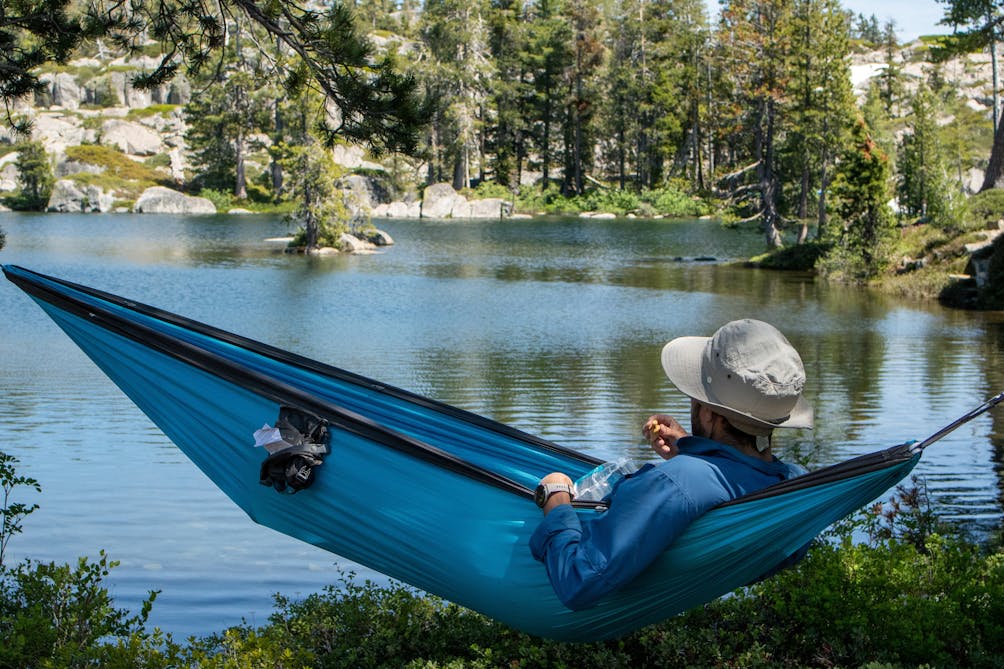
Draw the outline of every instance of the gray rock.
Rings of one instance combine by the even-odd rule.
[[[494,219],[502,218],[508,208],[508,203],[500,198],[487,198],[479,200],[473,200],[469,202],[470,208],[469,218]]]
[[[166,101],[168,104],[183,105],[188,104],[191,99],[191,85],[189,81],[182,76],[178,76],[173,82],[172,80]]]
[[[62,177],[83,173],[94,174],[100,174],[104,172],[105,168],[101,166],[82,162],[57,159],[55,170],[55,176]]]
[[[437,183],[429,186],[425,189],[421,206],[421,218],[446,218],[452,215],[453,211],[459,200],[466,202],[466,199],[459,195],[449,183]]]
[[[379,204],[389,201],[390,195],[386,187],[377,179],[361,175],[349,175],[340,181],[340,186],[350,193],[358,205],[370,209]]]
[[[78,108],[83,98],[83,92],[75,77],[69,73],[63,72],[55,75],[51,83],[52,101],[54,105],[58,105],[66,109],[74,110]]]
[[[372,229],[364,233],[357,233],[357,236],[376,246],[389,246],[394,244],[394,241],[388,233],[384,231],[376,229]]]
[[[123,103],[121,85],[121,74],[117,72],[96,77],[87,82],[84,86],[84,94],[87,104],[97,105],[105,107],[120,105]]]
[[[152,129],[140,124],[118,119],[111,119],[104,122],[102,126],[102,143],[108,145],[115,146],[125,153],[133,155],[154,155],[160,152],[162,144],[160,135]]]
[[[420,218],[422,214],[422,203],[419,201],[410,203],[402,202],[394,202],[389,205],[386,216],[390,218],[415,219]]]
[[[216,214],[215,205],[206,198],[189,196],[174,190],[163,187],[151,187],[144,191],[134,205],[134,211],[140,213],[198,214]]]
[[[17,190],[19,186],[18,179],[19,174],[16,165],[18,154],[17,152],[13,152],[0,157],[0,191],[12,191]]]
[[[83,185],[70,180],[61,179],[56,181],[53,187],[47,207],[47,211],[67,213],[77,213],[106,212],[111,211],[114,201],[113,196],[94,185]]]
[[[471,218],[471,205],[466,199],[459,195],[454,201],[453,207],[450,213],[450,217],[456,219],[464,219]]]
[[[340,245],[343,250],[350,253],[371,253],[376,249],[374,244],[348,233],[342,233],[339,240]]]
[[[48,152],[57,154],[64,152],[66,147],[82,144],[88,135],[80,123],[79,119],[50,114],[41,114],[33,120],[32,139],[42,142]]]

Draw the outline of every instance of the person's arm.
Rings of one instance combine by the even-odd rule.
[[[559,599],[569,608],[575,610],[590,607],[601,597],[622,587],[633,580],[658,557],[695,518],[720,500],[695,499],[677,483],[676,477],[656,468],[640,476],[629,477],[619,485],[609,509],[584,524],[570,504],[558,505],[549,512],[531,537],[530,544],[534,557],[545,564],[550,581]]]

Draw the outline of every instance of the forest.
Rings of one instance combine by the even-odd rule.
[[[136,78],[136,86],[156,86],[179,76],[188,78],[195,93],[183,108],[191,168],[185,189],[227,194],[237,201],[294,201],[308,228],[345,218],[344,208],[331,203],[340,173],[319,148],[337,142],[363,143],[387,170],[375,175],[397,197],[443,181],[482,197],[503,197],[529,213],[595,209],[623,213],[693,216],[711,212],[733,224],[758,226],[769,250],[814,241],[811,259],[828,255],[832,272],[851,279],[874,277],[895,260],[886,248],[901,226],[921,222],[951,238],[984,224],[999,212],[994,198],[985,195],[972,215],[962,183],[972,170],[988,171],[983,190],[992,190],[1001,169],[990,153],[996,131],[997,86],[988,81],[976,106],[944,65],[955,56],[989,51],[996,72],[997,2],[946,2],[946,33],[909,46],[898,43],[895,23],[846,12],[837,0],[726,0],[713,21],[701,0],[533,0],[528,2],[433,0],[423,3],[368,0],[316,9],[279,1],[265,11],[245,0],[211,4],[198,0],[150,0],[134,3],[125,17],[117,4],[93,3],[104,10],[79,15],[66,0],[48,0],[73,36],[19,62],[21,78],[5,75],[4,99],[38,89],[37,68],[104,51],[145,53],[162,59],[159,67]],[[851,61],[864,53],[878,60],[878,70],[862,90],[852,84]],[[8,44],[24,38],[10,14],[0,26]],[[45,36],[46,24],[29,29]]]

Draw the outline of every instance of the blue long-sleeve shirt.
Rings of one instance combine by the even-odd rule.
[[[550,511],[531,536],[530,547],[534,557],[545,564],[550,581],[559,599],[571,609],[587,608],[603,596],[629,583],[666,550],[694,519],[719,504],[803,473],[805,469],[776,460],[770,462],[746,455],[733,448],[705,438],[690,436],[678,440],[679,455],[656,465],[647,465],[618,485],[609,499],[609,510],[583,522],[570,504],[561,505]]]

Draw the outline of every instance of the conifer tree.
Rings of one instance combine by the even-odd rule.
[[[900,144],[898,163],[898,198],[900,207],[904,215],[923,218],[936,227],[947,228],[957,226],[959,215],[955,190],[945,168],[944,151],[939,135],[937,119],[937,98],[928,87],[922,85],[911,100],[912,122],[910,131],[904,134]]]
[[[593,163],[593,149],[596,145],[592,122],[599,100],[598,70],[603,61],[604,49],[600,36],[601,18],[598,9],[590,0],[568,0],[568,18],[571,24],[573,42],[570,62],[564,73],[563,81],[566,96],[563,134],[564,142],[564,170],[562,192],[580,194],[585,191],[585,178]]]
[[[523,3],[516,0],[496,0],[491,9],[489,24],[489,41],[495,74],[489,83],[492,114],[486,126],[486,150],[491,153],[490,161],[496,182],[515,192],[519,187],[528,148],[528,133],[530,126],[530,108],[532,96],[527,49],[528,29]]]
[[[479,140],[492,66],[487,57],[488,35],[486,4],[483,0],[428,0],[422,14],[420,32],[429,57],[427,65],[420,69],[426,86],[436,104],[429,142],[432,156],[429,183],[448,178],[458,190],[470,185],[472,163],[480,152]]]
[[[18,174],[18,181],[20,188],[17,204],[18,208],[34,211],[40,211],[45,209],[49,200],[55,180],[51,163],[48,155],[43,145],[36,141],[28,141],[18,145],[17,159],[15,163]]]
[[[532,120],[530,130],[539,160],[539,167],[542,173],[542,180],[545,190],[550,186],[551,174],[560,123],[560,113],[563,108],[562,88],[561,83],[563,74],[573,60],[571,46],[573,35],[571,25],[563,16],[563,0],[534,0],[526,4],[527,38],[527,57],[528,77],[532,84]]]
[[[808,234],[808,220],[810,204],[815,204],[819,227],[826,226],[826,197],[831,177],[831,168],[838,153],[843,147],[853,122],[854,101],[846,55],[849,49],[849,19],[837,0],[795,0],[793,19],[793,45],[792,72],[786,123],[787,131],[783,149],[789,168],[789,181],[796,184],[795,213],[802,223],[798,241],[803,242]],[[818,193],[815,203],[810,203],[810,193]]]
[[[833,187],[837,220],[828,224],[824,240],[832,244],[832,249],[823,265],[824,271],[860,280],[875,276],[885,264],[885,246],[895,229],[895,219],[889,206],[891,169],[888,156],[872,138],[865,123],[860,120],[853,128],[850,144],[839,163]]]
[[[757,182],[740,190],[757,194],[756,212],[750,219],[759,219],[762,224],[767,247],[774,250],[782,245],[781,232],[782,223],[779,205],[781,180],[778,170],[778,140],[783,107],[786,103],[789,83],[792,30],[792,0],[729,0],[722,5],[718,31],[719,65],[729,79],[733,94],[732,103],[737,111],[737,141],[744,142],[743,154],[751,157],[752,162],[739,173],[754,171]]]

